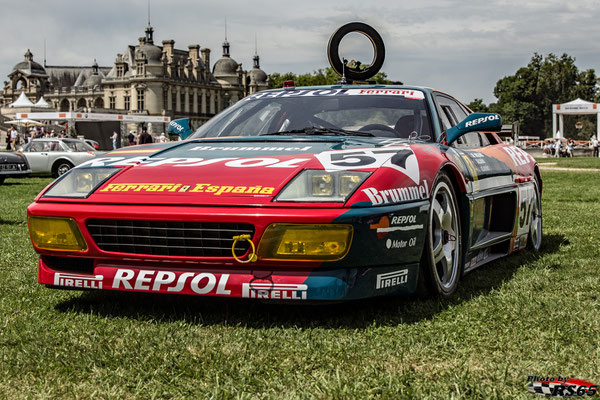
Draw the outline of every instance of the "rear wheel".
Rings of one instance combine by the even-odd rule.
[[[535,189],[534,198],[532,206],[530,225],[527,243],[527,247],[531,250],[536,252],[540,251],[542,243],[542,219],[541,196],[539,190],[539,184],[536,178],[535,183]]]
[[[5,179],[5,177],[0,177],[0,185],[2,185],[4,183]]]
[[[432,190],[430,202],[431,202],[425,246],[421,263],[420,286],[437,295],[448,296],[456,291],[462,271],[462,254],[461,245],[460,216],[456,194],[451,181],[445,172],[441,172],[438,176]]]
[[[73,164],[70,162],[65,160],[61,160],[56,163],[53,168],[52,173],[53,177],[56,178],[64,174],[73,168]]]

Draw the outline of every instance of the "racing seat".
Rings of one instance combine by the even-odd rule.
[[[400,117],[393,128],[399,133],[399,137],[404,138],[409,138],[412,131],[414,131],[414,116],[410,115]]]

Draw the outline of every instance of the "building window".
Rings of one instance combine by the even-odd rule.
[[[136,67],[137,67],[136,70],[137,75],[144,75],[144,62],[142,61],[138,61]]]
[[[172,111],[176,111],[177,95],[178,94],[174,91],[172,91],[171,94],[171,107]]]
[[[124,99],[124,109],[126,110],[130,110],[130,96],[125,96]]]
[[[145,109],[144,95],[145,95],[144,89],[137,89],[137,110],[141,111]]]
[[[119,78],[123,77],[123,71],[124,73],[123,69],[124,69],[122,65],[118,65],[120,66],[117,66],[117,78]]]
[[[192,112],[193,112],[193,107],[194,97],[192,92],[190,92],[189,95],[189,111]]]
[[[203,98],[202,94],[199,94],[198,97],[198,113],[202,113],[202,98]]]
[[[180,94],[180,98],[181,104],[180,103],[181,109],[180,111],[184,111],[185,109],[185,103],[186,97],[185,92],[182,91]]]
[[[110,96],[109,99],[109,108],[111,109],[115,109],[116,107],[116,97],[114,96]]]

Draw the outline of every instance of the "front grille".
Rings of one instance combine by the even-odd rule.
[[[111,219],[89,219],[87,223],[87,228],[98,247],[104,251],[150,255],[201,257],[232,257],[231,249],[233,242],[232,236],[246,234],[254,236],[254,225],[245,223],[225,223],[173,221],[119,220]],[[238,241],[235,248],[236,254],[241,256],[249,250],[249,241]]]

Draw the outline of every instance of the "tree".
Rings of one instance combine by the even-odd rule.
[[[477,112],[487,113],[491,111],[490,110],[489,106],[488,106],[483,103],[483,99],[477,98],[475,98],[472,102],[467,105],[472,111]]]
[[[269,88],[281,88],[286,80],[293,80],[296,86],[309,86],[332,85],[338,84],[342,78],[330,67],[323,69],[319,69],[311,73],[307,73],[298,75],[291,72],[282,74],[278,73],[273,73],[269,75]],[[403,84],[400,82],[394,82],[389,80],[386,73],[380,71],[370,80],[373,81],[377,84]]]
[[[501,113],[504,123],[511,123],[517,120],[521,122],[521,131],[523,135],[542,136],[540,137],[552,136],[552,104],[564,103],[575,99],[579,97],[591,101],[596,101],[598,97],[597,78],[593,69],[579,72],[575,64],[575,59],[567,54],[558,57],[552,53],[544,58],[540,55],[535,53],[526,67],[519,68],[515,75],[502,78],[498,81],[494,90],[494,95],[498,98],[498,102],[489,106],[490,111]],[[576,136],[573,128],[572,136]]]

